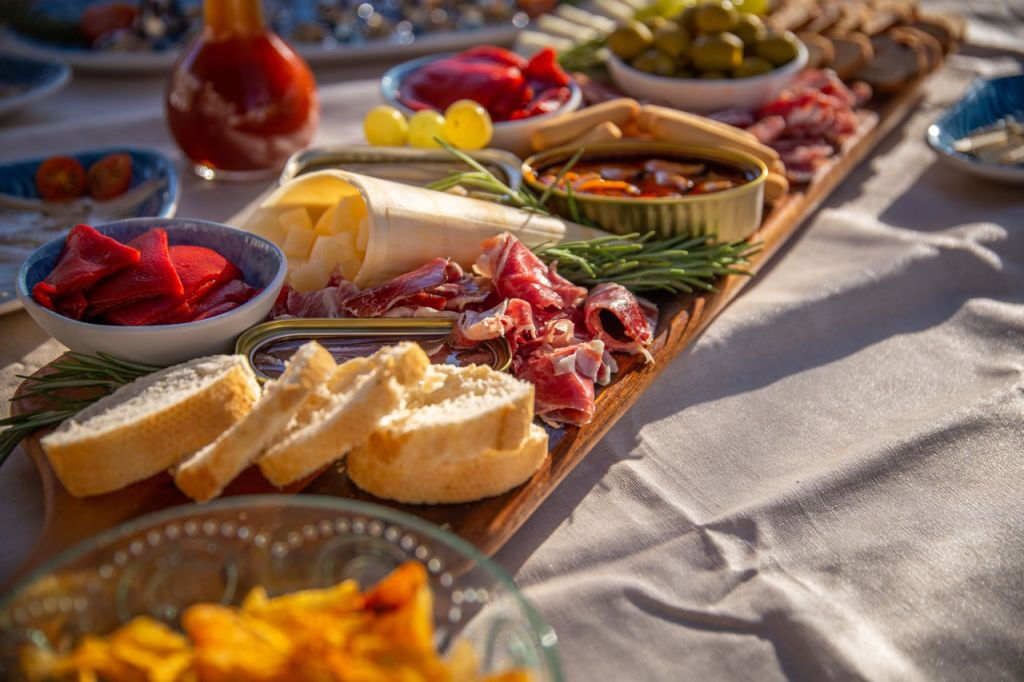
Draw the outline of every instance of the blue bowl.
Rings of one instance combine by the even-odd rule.
[[[956,167],[979,176],[1004,182],[1024,183],[1024,165],[1009,166],[985,161],[953,149],[954,142],[976,130],[993,124],[1008,115],[1024,122],[1024,74],[988,80],[980,79],[971,86],[962,98],[929,127],[926,136],[928,144],[938,153],[941,160]]]
[[[46,59],[40,59],[11,55],[0,55],[0,86],[13,87],[18,91],[6,96],[0,96],[0,116],[9,114],[31,103],[54,94],[64,87],[70,79],[71,73],[70,67],[61,61]]]
[[[166,325],[134,326],[107,325],[73,320],[41,306],[31,296],[31,291],[55,266],[64,244],[64,237],[54,239],[34,251],[20,268],[16,284],[17,296],[34,320],[59,341],[72,350],[87,353],[102,351],[127,360],[158,365],[168,365],[207,355],[231,351],[235,340],[242,332],[266,318],[284,283],[287,272],[287,259],[276,245],[254,234],[214,222],[186,219],[143,218],[123,220],[95,226],[98,231],[125,244],[153,227],[165,227],[170,245],[188,244],[214,249],[240,268],[247,284],[262,289],[261,293],[240,306],[226,313],[200,321]]]
[[[128,153],[132,159],[132,188],[154,179],[166,180],[165,186],[154,193],[134,210],[134,215],[126,215],[122,217],[171,217],[175,212],[180,194],[179,180],[174,165],[168,157],[154,150],[129,147],[113,147],[63,154],[77,159],[87,170],[91,164],[109,154]],[[36,187],[35,174],[38,167],[48,156],[0,164],[0,193],[20,197],[37,199],[41,198]]]

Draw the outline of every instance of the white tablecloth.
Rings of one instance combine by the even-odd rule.
[[[562,659],[570,679],[848,680],[1017,679],[1024,677],[1024,463],[1024,193],[1019,187],[993,186],[941,166],[922,142],[926,127],[975,75],[1014,68],[1012,60],[957,56],[929,82],[923,107],[847,180],[794,241],[692,348],[675,361],[497,556],[560,634]],[[149,105],[118,115],[100,102],[90,103],[111,116],[69,125],[63,120],[0,128],[0,160],[119,143],[155,146],[175,155],[158,110]],[[0,576],[12,570],[32,542],[41,514],[37,479],[24,453],[15,453],[0,471]],[[18,373],[29,373],[61,351],[22,312],[0,318],[0,394],[10,396]],[[320,142],[357,141],[359,116],[375,102],[373,82],[325,87]],[[179,215],[224,220],[246,204],[264,185],[209,185],[189,176],[181,162],[184,186]],[[1003,36],[1021,36],[1019,18]]]

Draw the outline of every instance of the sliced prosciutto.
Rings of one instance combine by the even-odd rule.
[[[657,320],[657,308],[651,303],[636,296],[624,287],[615,283],[602,283],[592,289],[584,305],[584,312],[586,328],[594,338],[600,339],[609,350],[633,354],[646,353],[646,348],[652,342]]]
[[[544,421],[577,425],[587,424],[592,419],[595,407],[595,382],[607,373],[606,356],[603,343],[599,339],[556,349],[538,349],[528,356],[516,373],[517,378],[532,382],[535,387],[535,411]]]
[[[435,258],[417,269],[360,292],[344,302],[344,309],[353,317],[380,317],[390,309],[399,305],[403,305],[410,299],[413,306],[420,305],[413,297],[445,284],[462,280],[464,273],[458,264],[446,258]]]
[[[464,311],[460,316],[452,333],[451,339],[454,345],[462,347],[469,347],[482,341],[502,337],[507,338],[513,353],[522,341],[534,338],[537,332],[532,309],[526,301],[512,298],[504,300],[489,310],[483,311]]]
[[[481,254],[476,263],[477,272],[491,279],[496,294],[502,298],[521,298],[540,311],[556,311],[579,304],[587,295],[587,289],[575,285],[558,275],[554,268],[550,268],[515,237],[506,232],[483,242]]]

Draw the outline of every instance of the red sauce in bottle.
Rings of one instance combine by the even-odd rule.
[[[166,104],[168,123],[173,136],[186,155],[201,167],[213,170],[203,175],[230,177],[233,173],[240,177],[280,168],[291,154],[309,145],[318,121],[318,106],[315,80],[306,62],[265,26],[260,0],[206,0],[204,7],[205,26],[203,32],[185,51],[175,67],[167,89]]]

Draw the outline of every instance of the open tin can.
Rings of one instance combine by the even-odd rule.
[[[470,348],[457,348],[450,345],[447,340],[454,325],[454,320],[443,318],[320,319],[316,318],[294,318],[263,323],[250,328],[237,339],[236,352],[245,356],[260,380],[276,379],[283,371],[286,362],[299,347],[309,341],[316,341],[326,348],[339,363],[357,357],[368,356],[385,346],[405,341],[418,342],[434,364],[468,365],[473,364],[485,364],[499,371],[507,371],[511,365],[512,355],[507,341],[503,338],[485,341]]]

